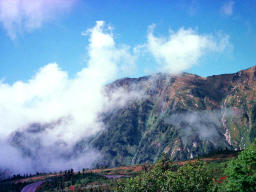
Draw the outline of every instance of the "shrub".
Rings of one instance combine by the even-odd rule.
[[[222,183],[222,187],[224,191],[231,192],[238,192],[242,191],[245,192],[249,192],[256,191],[256,146],[253,144],[247,149],[241,152],[236,159],[229,161],[227,168],[225,170],[225,176],[228,178]]]
[[[121,192],[140,192],[144,191],[151,192],[162,192],[166,191],[181,192],[181,191],[186,192],[203,192],[210,191],[213,185],[212,180],[211,172],[207,169],[206,164],[200,161],[189,163],[181,167],[178,167],[170,162],[163,159],[157,163],[150,171],[144,172],[140,175],[134,178],[131,178],[126,181],[126,183],[119,183],[116,191]]]
[[[213,179],[212,174],[204,162],[200,161],[195,161],[197,162],[193,162],[183,165],[185,166],[180,167],[177,172],[172,174],[168,175],[168,179],[165,183],[165,191],[171,191],[176,192],[180,191],[187,192],[204,192],[209,191],[212,189],[213,185]]]

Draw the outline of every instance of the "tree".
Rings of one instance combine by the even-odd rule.
[[[178,166],[169,161],[166,157],[165,157],[158,161],[152,169],[152,170],[144,172],[140,175],[134,178],[128,179],[126,183],[119,183],[116,191],[123,192],[140,192],[144,191],[151,192],[164,192],[168,191],[175,192],[203,192],[210,191],[213,187],[213,179],[212,174],[208,168],[207,169],[206,163],[200,161],[192,162],[186,164],[181,167]]]
[[[224,173],[227,178],[222,184],[223,189],[228,192],[239,192],[237,191],[249,192],[256,191],[256,148],[255,144],[252,144],[249,148],[241,152],[237,158],[233,160],[229,161],[227,168],[226,168]]]
[[[186,192],[203,192],[210,191],[213,187],[213,176],[211,172],[207,166],[205,162],[200,161],[196,161],[194,162],[190,162],[186,164],[179,168],[178,168],[177,172],[172,173],[167,176],[167,182],[164,183],[164,190],[162,191],[168,191],[181,192],[179,191]]]
[[[164,182],[168,179],[166,178],[167,172],[171,163],[167,157],[166,155],[162,155],[162,157],[154,166],[151,170],[144,170],[141,175],[138,176],[133,178],[128,179],[126,183],[120,182],[118,183],[116,191],[121,192],[146,192],[144,191],[150,192],[154,192],[161,191],[161,187],[164,187]]]

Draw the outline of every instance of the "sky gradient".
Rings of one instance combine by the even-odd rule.
[[[1,65],[0,76],[6,83],[12,83],[19,80],[25,81],[32,77],[42,67],[51,62],[55,62],[72,76],[82,69],[88,63],[86,61],[88,57],[87,49],[89,36],[82,36],[81,33],[94,26],[96,21],[100,20],[104,21],[113,28],[113,32],[116,43],[130,46],[132,48],[147,43],[147,32],[150,25],[155,24],[154,34],[159,37],[168,37],[170,29],[176,31],[181,28],[194,30],[197,34],[218,36],[220,34],[225,35],[229,37],[229,46],[222,53],[214,54],[208,54],[198,60],[196,65],[185,70],[187,72],[193,73],[204,76],[226,73],[232,73],[255,65],[256,29],[255,13],[256,1],[249,0],[244,2],[238,1],[186,1],[182,0],[176,1],[165,0],[157,1],[149,1],[145,0],[137,1],[133,0],[129,1],[113,0],[70,0],[62,1],[58,0],[48,1],[34,11],[43,13],[41,14],[34,14],[33,9],[23,8],[25,11],[20,10],[19,17],[24,17],[24,21],[14,21],[11,33],[4,24],[6,17],[1,17],[4,9],[0,9],[1,12],[0,17],[1,22],[0,29],[0,63]],[[145,75],[153,71],[157,71],[157,62],[152,56],[147,53],[139,56],[136,62],[137,67],[129,76],[136,77]],[[28,25],[29,20],[24,13],[26,10],[31,10],[33,21]],[[11,0],[0,0],[2,8],[4,1],[10,5]]]

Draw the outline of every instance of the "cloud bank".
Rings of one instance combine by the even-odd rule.
[[[224,110],[202,111],[198,111],[179,113],[175,113],[164,119],[165,123],[171,125],[176,126],[174,127],[178,130],[184,145],[192,145],[192,141],[197,137],[202,140],[207,140],[213,143],[214,145],[222,136],[223,138],[223,133],[220,133],[218,130],[219,127],[223,127],[223,124],[222,119],[225,115],[225,118],[230,118],[236,116],[235,112],[231,109],[222,109]]]
[[[30,31],[37,28],[41,27],[45,23],[54,18],[61,13],[63,13],[71,9],[74,4],[76,0],[0,0],[0,21],[3,25],[3,26],[7,31],[9,36],[13,39],[15,39],[18,33],[21,33],[25,31]]]
[[[210,35],[204,35],[198,34],[195,30],[191,29],[187,29],[181,28],[177,31],[171,31],[169,37],[157,37],[153,34],[155,25],[149,27],[147,38],[147,42],[146,46],[149,51],[154,57],[160,66],[161,71],[169,72],[174,74],[183,72],[183,71],[188,69],[197,64],[200,58],[211,52],[221,52],[229,46],[229,37],[225,35],[219,36],[221,37]]]
[[[119,87],[112,89],[108,96],[104,91],[107,84],[131,71],[127,70],[136,66],[136,59],[138,55],[127,45],[116,45],[111,27],[106,25],[103,21],[97,21],[95,26],[81,34],[89,37],[87,66],[77,73],[74,78],[70,78],[68,73],[60,68],[55,62],[42,67],[29,81],[18,81],[13,84],[0,82],[0,164],[0,169],[7,169],[15,173],[20,173],[42,171],[56,171],[70,168],[79,169],[91,166],[102,157],[100,153],[86,144],[86,139],[96,134],[105,127],[99,118],[100,113],[113,110],[124,106],[135,99],[142,99],[147,97],[143,91],[144,84],[130,85],[129,90]],[[171,32],[169,39],[154,36],[152,26],[148,33],[148,42],[140,48],[146,50],[155,57],[161,66],[159,71],[166,70],[165,72],[178,73],[196,64],[199,58],[209,51],[222,52],[229,42],[228,37],[219,39],[209,35],[201,35],[190,29],[186,30],[182,28],[176,32]],[[44,20],[40,20],[38,25],[33,25],[33,21],[20,19],[17,25],[27,22],[34,26],[40,26]],[[29,1],[12,1],[23,3]],[[5,4],[0,0],[1,6]]]
[[[14,171],[41,171],[58,170],[70,167],[78,169],[84,167],[88,167],[100,157],[99,153],[85,146],[82,151],[74,152],[78,142],[95,134],[105,126],[98,119],[98,114],[103,108],[108,98],[104,96],[103,91],[105,85],[109,82],[117,78],[123,65],[127,65],[134,60],[127,47],[119,47],[115,44],[113,36],[111,32],[104,28],[104,21],[98,21],[95,27],[87,31],[89,38],[89,44],[88,49],[89,59],[86,67],[76,74],[75,78],[70,78],[67,72],[62,70],[56,63],[51,63],[41,68],[35,75],[35,76],[26,82],[18,81],[11,85],[0,82],[0,112],[1,118],[0,125],[1,157],[6,156],[6,158],[0,158],[0,169],[8,168]],[[13,162],[8,160],[13,158]]]

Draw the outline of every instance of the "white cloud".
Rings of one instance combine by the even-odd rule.
[[[229,2],[223,4],[223,6],[221,8],[221,12],[225,15],[229,16],[233,14],[234,1],[233,3],[233,1],[229,1]]]
[[[16,38],[17,34],[26,31],[30,31],[37,28],[41,27],[44,23],[52,19],[57,15],[64,12],[68,11],[72,6],[76,0],[0,0],[0,20],[2,23],[4,28],[7,30],[8,34],[12,39]]]
[[[137,55],[146,48],[153,54],[164,70],[174,73],[178,73],[196,64],[197,60],[208,51],[212,51],[219,52],[224,50],[229,42],[228,36],[214,37],[210,35],[200,35],[190,29],[186,30],[182,28],[176,32],[171,32],[169,39],[154,36],[153,31],[153,26],[149,31],[147,44],[135,48],[132,54],[130,47],[126,45],[116,45],[111,26],[105,26],[104,21],[97,21],[96,26],[83,33],[89,36],[88,55],[89,57],[87,65],[72,78],[55,63],[51,63],[41,68],[35,75],[27,81],[18,81],[13,84],[8,84],[0,80],[0,156],[5,154],[16,161],[8,161],[8,158],[0,158],[0,168],[8,168],[13,171],[51,171],[74,167],[78,169],[86,166],[90,166],[96,159],[100,158],[100,153],[89,147],[85,147],[82,152],[73,152],[78,142],[95,134],[104,128],[104,124],[98,120],[98,113],[124,106],[134,99],[146,98],[143,91],[144,84],[131,85],[128,91],[122,88],[112,90],[112,91],[107,97],[104,92],[106,84],[116,79],[129,70],[130,66],[134,67],[136,58],[133,53]],[[23,150],[30,155],[26,157]],[[16,169],[20,166],[24,167],[24,169]],[[67,160],[66,156],[70,156]]]
[[[240,116],[240,114],[236,114],[234,113],[236,112],[231,109],[226,109],[226,108],[222,110],[214,110],[212,111],[208,110],[204,111],[199,111],[180,113],[175,113],[168,117],[164,119],[166,124],[174,125],[176,129],[180,132],[180,135],[184,145],[190,145],[191,147],[193,140],[192,142],[191,138],[195,138],[195,136],[199,136],[199,139],[211,141],[214,144],[223,136],[220,132],[219,134],[218,127],[224,126],[222,124],[222,120],[225,114],[225,118],[230,118],[236,116]],[[185,127],[183,126],[186,125]],[[221,146],[224,147],[226,146]]]
[[[226,47],[230,45],[229,41],[229,37],[225,35],[220,36],[206,35],[201,35],[192,29],[188,29],[180,28],[177,32],[171,31],[168,38],[161,37],[157,37],[153,34],[155,25],[149,27],[147,39],[148,39],[147,48],[152,54],[159,64],[162,69],[159,70],[172,73],[178,73],[182,72],[187,69],[188,69],[197,64],[199,59],[207,53],[212,52],[219,52],[223,51]]]
[[[72,153],[73,147],[82,139],[91,136],[96,133],[104,127],[102,123],[98,121],[98,114],[102,111],[104,106],[108,100],[103,93],[103,89],[108,82],[112,81],[118,77],[123,64],[127,64],[134,61],[133,57],[129,52],[129,48],[118,47],[114,41],[113,34],[107,30],[104,30],[104,22],[99,20],[94,28],[88,30],[89,38],[89,42],[88,51],[89,55],[88,66],[82,69],[74,78],[70,78],[67,72],[60,69],[56,63],[51,63],[41,68],[35,75],[35,76],[26,82],[18,81],[11,85],[0,81],[0,141],[5,143],[5,149],[11,149],[12,158],[17,158],[24,167],[30,167],[30,170],[36,169],[43,170],[50,169],[57,170],[73,166],[76,168],[88,166],[100,155],[92,149],[88,149],[81,154],[72,159],[67,160],[61,157]],[[0,158],[0,168],[7,168],[11,164],[4,158]],[[31,152],[30,157],[22,158],[21,151],[25,149]],[[19,131],[23,136],[17,140],[15,135]],[[30,129],[34,123],[36,132]],[[17,145],[18,140],[22,138],[22,142]],[[32,165],[26,165],[32,161]],[[13,170],[13,166],[8,168]]]

